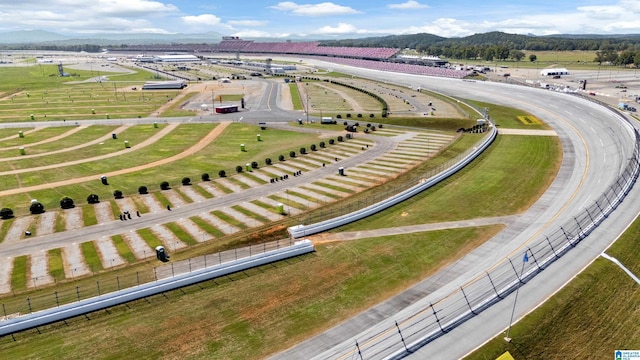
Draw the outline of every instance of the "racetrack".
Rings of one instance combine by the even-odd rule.
[[[392,74],[328,64],[333,70],[405,85],[412,88],[421,87],[461,98],[469,98],[523,109],[543,120],[555,129],[562,140],[564,157],[558,176],[545,194],[526,212],[490,241],[450,266],[405,292],[275,357],[279,359],[309,357],[317,359],[334,358],[358,358],[359,349],[364,359],[383,358],[390,352],[380,347],[395,346],[401,351],[403,345],[394,324],[421,311],[432,311],[429,305],[440,301],[510,256],[523,252],[527,245],[546,232],[553,231],[591,204],[618,176],[632,154],[634,141],[631,130],[606,109],[588,101],[572,95],[510,85]],[[514,319],[520,318],[557,290],[600,254],[633,219],[638,212],[638,190],[634,189],[614,214],[586,239],[570,252],[521,288]],[[458,359],[508,327],[514,296],[513,294],[449,333],[428,344],[412,355],[416,358]],[[376,343],[385,337],[394,338],[381,344]]]

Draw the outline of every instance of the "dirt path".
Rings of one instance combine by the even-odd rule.
[[[185,158],[203,149],[222,133],[231,122],[222,122],[217,126],[208,134],[193,146],[182,152],[173,156],[150,163],[106,173],[105,176],[116,176],[139,171],[173,162]],[[96,174],[88,176],[56,182],[37,185],[28,187],[5,190],[0,192],[0,196],[12,195],[31,191],[47,189],[90,181],[98,179]],[[61,163],[42,168],[56,168],[70,164],[68,163]],[[155,135],[146,141],[138,145],[137,148],[148,141],[156,142]],[[167,132],[173,130],[172,123],[162,130],[169,129]]]
[[[38,142],[21,145],[12,146],[10,147],[0,148],[0,150],[13,150],[17,149],[21,147],[25,147],[26,148],[43,144],[56,141],[64,138],[82,130],[88,128],[88,125],[82,125],[84,126],[79,126],[71,129],[59,135],[51,137],[47,139]]]
[[[38,154],[28,155],[30,154],[7,158],[1,158],[0,161],[6,162],[7,161],[12,161],[20,159],[47,156],[60,153],[78,150],[92,145],[98,144],[112,138],[112,133],[118,134],[127,129],[131,125],[124,125],[97,139],[87,142],[78,145],[57,150],[50,151]],[[30,144],[24,147],[26,148],[37,145],[47,142],[58,140],[62,138],[71,134],[71,131],[55,138],[51,138],[47,140],[37,143]],[[21,146],[0,149],[1,150],[16,149]]]
[[[13,175],[23,173],[45,170],[52,169],[94,161],[100,160],[116,156],[137,150],[138,149],[151,145],[174,130],[179,124],[175,123],[167,126],[160,131],[134,147],[130,148],[126,148],[122,150],[89,158],[80,159],[63,163],[52,164],[38,167],[19,169],[4,172],[0,172],[0,176],[7,175]]]

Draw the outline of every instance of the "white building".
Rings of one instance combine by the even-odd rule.
[[[551,68],[547,69],[543,69],[540,74],[542,76],[554,76],[569,75],[569,71],[565,68]]]

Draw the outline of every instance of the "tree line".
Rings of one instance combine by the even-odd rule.
[[[501,32],[490,32],[458,38],[446,38],[428,34],[399,35],[353,39],[322,41],[321,46],[389,47],[414,50],[420,53],[454,59],[498,61],[511,60],[520,61],[525,58],[525,52],[540,51],[571,51],[575,50],[596,51],[594,62],[621,65],[635,64],[640,66],[640,35],[571,35],[535,36],[512,34]],[[529,57],[529,61],[535,61],[536,57]]]

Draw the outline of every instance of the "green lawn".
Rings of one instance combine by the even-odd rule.
[[[498,137],[496,141],[479,159],[457,174],[438,185],[392,208],[357,222],[352,223],[333,231],[348,231],[467,219],[481,217],[508,215],[526,210],[547,188],[560,165],[561,159],[561,146],[557,138],[540,136],[503,136]],[[523,158],[530,166],[523,167]]]

